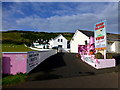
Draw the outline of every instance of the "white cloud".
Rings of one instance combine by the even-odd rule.
[[[82,8],[81,7],[81,6],[75,8],[78,9],[80,8],[84,11],[87,11],[84,13],[78,13],[69,15],[57,16],[53,16],[46,18],[42,18],[39,16],[35,14],[30,16],[27,16],[25,17],[23,12],[19,10],[16,11],[14,7],[12,10],[13,11],[12,14],[9,11],[5,12],[4,11],[5,17],[9,17],[5,19],[4,24],[3,22],[4,29],[14,28],[15,29],[22,29],[23,26],[25,30],[26,29],[29,28],[34,29],[32,28],[37,29],[41,31],[51,31],[58,32],[56,31],[67,32],[73,32],[77,29],[80,29],[93,30],[94,26],[94,24],[102,20],[106,19],[108,22],[107,28],[108,32],[117,32],[118,28],[118,21],[117,23],[118,17],[118,7],[117,3],[111,3],[107,5],[105,5],[102,7],[101,7],[98,5],[97,5],[94,7],[88,5],[88,7]],[[16,12],[24,16],[23,18],[15,19],[14,18],[10,19],[11,20],[15,21],[14,22],[10,23],[8,22],[11,22],[8,18],[13,17],[11,16]],[[56,11],[55,13],[60,13],[69,11],[67,7],[66,6],[66,10],[58,11],[58,12]],[[90,7],[94,11],[90,13],[90,12],[88,13]],[[31,4],[35,6],[37,5],[35,4]],[[36,10],[39,10],[37,7]],[[7,19],[9,20],[7,21],[6,19]],[[70,7],[69,9],[71,9]],[[72,11],[71,12],[72,14]]]
[[[94,14],[77,14],[79,15],[65,16],[55,16],[48,18],[43,18],[45,19],[38,17],[40,16],[29,17],[23,18],[16,21],[17,23],[17,25],[26,25],[30,27],[35,28],[35,27],[41,30],[50,31],[64,31],[71,32],[79,28],[82,29],[86,29],[91,30],[90,26],[91,28],[95,22],[96,19],[97,21],[98,17]]]

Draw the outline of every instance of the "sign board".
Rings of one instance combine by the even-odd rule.
[[[94,63],[94,59],[93,56],[87,55],[83,55],[82,58],[84,60],[87,62]]]
[[[28,52],[27,65],[27,74],[29,72],[39,64],[39,58],[40,60],[39,53],[40,52]]]
[[[106,50],[106,21],[102,21],[97,23],[94,25],[94,30],[95,44],[95,49],[98,50]]]

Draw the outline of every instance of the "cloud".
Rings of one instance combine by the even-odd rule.
[[[117,32],[118,28],[118,24],[117,19],[118,21],[118,16],[117,3],[94,3],[90,2],[92,3],[25,3],[22,5],[23,3],[18,3],[11,6],[9,7],[12,8],[8,11],[9,10],[4,10],[4,14],[3,19],[4,19],[3,23],[3,27],[4,31],[5,29],[7,30],[12,28],[13,29],[23,29],[27,30],[31,29],[39,31],[58,32],[73,32],[77,29],[93,30],[94,26],[94,24],[102,20],[106,19],[108,23],[107,28],[108,32]],[[17,14],[16,16],[14,15]],[[32,7],[29,7],[30,6]],[[31,13],[32,12],[34,13]]]

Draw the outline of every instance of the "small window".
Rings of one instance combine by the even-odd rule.
[[[87,40],[85,40],[85,45],[87,45]]]
[[[60,40],[61,39],[58,39],[58,43]]]
[[[63,42],[63,39],[61,39],[61,42]]]

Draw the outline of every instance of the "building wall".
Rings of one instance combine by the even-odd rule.
[[[34,46],[39,46],[39,43],[33,43]]]
[[[42,62],[51,56],[56,54],[57,52],[57,50],[48,50],[46,51],[41,51],[35,52],[37,51],[33,52],[35,51],[31,52],[28,52],[27,65],[27,73],[28,73],[36,67]]]
[[[120,53],[120,42],[119,41],[115,41],[115,52]]]
[[[77,30],[70,42],[70,51],[73,53],[78,53],[78,45],[85,45],[85,44],[86,39],[88,43],[89,41],[89,37],[84,34],[81,32]],[[108,41],[107,44],[107,52],[111,52],[120,53],[120,41]]]
[[[53,39],[49,41],[49,48],[52,48],[53,46],[53,41],[54,43]]]
[[[27,61],[26,63],[27,57],[27,53],[16,53],[12,52],[14,53],[3,53],[2,62],[2,73],[7,74],[13,74],[14,75],[21,72],[24,73],[26,73],[27,69],[26,71]]]
[[[115,47],[115,41],[111,46],[111,50],[112,52],[116,52]]]
[[[85,45],[85,43],[86,39],[88,43],[89,39],[89,37],[77,30],[72,39],[70,43],[70,51],[73,53],[78,53],[78,45]]]
[[[54,47],[58,47],[58,45],[62,45],[62,48],[67,48],[67,39],[65,39],[62,35],[60,36],[55,39],[50,41],[49,43],[50,45],[49,46],[50,48]],[[59,43],[58,41],[59,38]],[[62,38],[62,43],[61,41]]]
[[[62,45],[62,48],[67,48],[67,40],[62,36],[61,36],[56,39],[55,40],[53,45],[55,46]],[[58,41],[59,38],[59,43]],[[61,41],[62,38],[62,43]]]
[[[110,42],[107,42],[107,51],[109,52],[113,52],[120,53],[120,42],[118,41],[114,41]]]
[[[5,74],[12,74],[14,75],[18,73],[28,73],[32,70],[42,62],[51,56],[56,54],[57,52],[57,50],[48,50],[46,51],[38,51],[22,52],[3,52],[2,57],[2,73]]]
[[[108,40],[107,45],[107,52],[115,52],[115,47],[114,44],[115,46],[114,42],[109,42]]]

